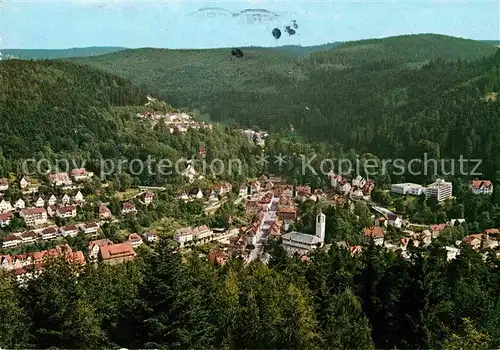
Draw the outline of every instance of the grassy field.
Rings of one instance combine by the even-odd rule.
[[[127,189],[126,191],[122,192],[118,192],[115,194],[115,198],[122,201],[131,199],[141,191],[138,189]]]

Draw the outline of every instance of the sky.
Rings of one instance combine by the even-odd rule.
[[[1,11],[0,22],[0,48],[35,49],[57,49],[96,46],[116,46],[132,48],[146,47],[169,48],[204,48],[246,46],[317,45],[330,42],[377,38],[406,34],[433,33],[482,40],[500,40],[500,1],[485,0],[469,1],[370,0],[360,1],[332,1],[320,0],[298,1],[251,0],[243,1],[214,0],[209,2],[180,0],[162,1],[130,0],[64,0],[54,1],[32,0],[0,0]],[[221,8],[237,14],[246,9],[265,9],[274,13],[273,17],[260,23],[248,23],[249,18],[243,15],[227,17],[220,15],[207,19],[209,11],[191,14],[205,7]],[[285,26],[292,25],[292,20],[296,21],[298,27],[296,35],[290,36],[284,32]],[[274,27],[279,27],[283,33],[278,41],[271,34]]]

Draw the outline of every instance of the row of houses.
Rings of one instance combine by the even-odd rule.
[[[205,225],[195,227],[186,227],[177,229],[174,233],[173,237],[174,241],[178,242],[181,248],[182,247],[193,245],[199,245],[204,244],[215,241],[222,242],[227,241],[231,237],[237,234],[240,231],[237,229],[228,230],[222,229],[212,229]]]
[[[78,205],[82,205],[85,201],[84,197],[80,191],[78,191],[75,196],[70,197],[68,194],[65,194],[59,201],[55,195],[51,195],[49,199],[46,202],[42,197],[38,197],[33,203],[34,207],[40,208],[53,206],[57,204],[67,205],[71,203]],[[10,201],[3,199],[0,202],[0,212],[4,213],[5,212],[17,210],[21,210],[26,208],[26,201],[20,198],[12,205]]]
[[[60,237],[75,237],[80,232],[87,235],[93,235],[97,234],[100,226],[98,222],[90,221],[91,222],[80,223],[73,225],[61,226],[63,227],[51,226],[40,229],[29,230],[8,235],[4,237],[2,246],[4,249],[17,247],[22,245],[35,243],[38,241],[44,241],[56,239]]]

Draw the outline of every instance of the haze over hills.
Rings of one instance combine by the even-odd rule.
[[[1,51],[4,59],[16,58],[19,59],[51,59],[75,57],[80,57],[95,56],[124,50],[127,48],[121,47],[86,47],[82,48],[56,49],[2,49]]]

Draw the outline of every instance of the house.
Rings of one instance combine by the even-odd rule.
[[[351,185],[347,180],[348,179],[342,179],[338,184],[338,189],[345,194],[348,194],[351,190],[352,186]]]
[[[19,183],[20,188],[23,189],[27,188],[31,183],[29,178],[27,177],[22,177]]]
[[[19,198],[16,202],[14,206],[17,210],[25,209],[25,201],[21,198]]]
[[[35,203],[35,207],[43,207],[45,206],[45,202],[43,198],[42,197],[38,197],[37,201]]]
[[[51,196],[48,201],[48,206],[51,206],[56,204],[57,203],[57,199],[55,195],[51,195]]]
[[[215,263],[219,265],[223,265],[224,264],[226,260],[225,256],[221,251],[217,250],[213,250],[208,254],[207,258],[209,262],[210,261]]]
[[[459,249],[455,247],[446,246],[445,249],[447,252],[447,261],[448,261],[455,259],[459,254],[460,256],[460,249]]]
[[[402,224],[402,219],[401,217],[394,214],[389,214],[387,218],[387,225],[392,226],[397,228],[401,228]]]
[[[292,200],[290,196],[283,195],[279,198],[278,205],[278,209],[290,207],[294,206],[293,205]]]
[[[99,227],[98,223],[94,222],[87,222],[80,226],[80,228],[84,234],[96,234],[99,228]]]
[[[254,194],[260,192],[261,188],[260,183],[257,181],[255,181],[250,184],[251,192],[251,194]]]
[[[186,243],[193,241],[193,235],[192,228],[190,227],[184,227],[186,228],[182,228],[178,229],[174,232],[173,239],[178,242],[182,248]]]
[[[144,194],[144,201],[145,205],[147,205],[151,204],[154,198],[154,193],[149,191]]]
[[[243,186],[240,186],[239,190],[239,194],[237,194],[241,197],[246,197],[248,194],[248,187],[246,185],[241,185]]]
[[[302,196],[310,196],[312,192],[311,187],[306,185],[297,185],[295,188],[295,197]]]
[[[2,228],[7,226],[11,224],[10,223],[12,218],[12,213],[10,212],[6,212],[8,213],[1,213],[0,216],[0,227],[2,227]]]
[[[24,220],[27,226],[36,226],[45,224],[47,221],[47,211],[43,208],[29,208],[21,210],[20,215]]]
[[[213,188],[215,192],[217,195],[222,195],[231,192],[232,188],[232,186],[230,183],[224,182],[224,183],[213,186]]]
[[[69,218],[76,217],[77,213],[76,207],[72,205],[69,205],[65,206],[61,206],[57,207],[55,214],[55,216],[59,217],[60,218]]]
[[[57,235],[58,231],[56,227],[48,227],[50,228],[45,228],[40,234],[41,238],[44,240],[48,240],[57,238]]]
[[[49,182],[53,185],[56,186],[71,185],[72,183],[71,179],[67,173],[60,172],[60,173],[49,174],[48,177]]]
[[[124,204],[123,202],[121,213],[124,215],[132,213],[133,214],[137,213],[137,210],[134,204],[130,202],[125,202]]]
[[[189,196],[188,195],[185,191],[181,191],[178,195],[177,198],[185,201],[189,200]]]
[[[52,205],[47,208],[47,213],[49,217],[54,217],[56,215],[57,209],[57,205]]]
[[[84,202],[84,197],[80,191],[78,191],[76,195],[73,197],[73,201],[76,203],[80,204]]]
[[[9,201],[5,201],[3,198],[0,202],[0,213],[11,211],[15,210],[14,209]]]
[[[138,234],[134,233],[128,236],[128,242],[134,249],[144,243],[142,239]]]
[[[355,256],[361,254],[362,250],[362,247],[358,245],[359,246],[353,246],[349,247],[349,251],[351,255],[351,256]]]
[[[195,227],[192,231],[193,239],[198,241],[199,242],[204,243],[210,240],[213,235],[213,231],[207,226],[206,225],[202,225],[202,226]]]
[[[432,225],[431,224],[430,229],[432,236],[432,238],[437,238],[442,232],[446,227],[448,225],[444,224],[435,224],[437,225]]]
[[[101,204],[99,207],[99,215],[100,219],[109,219],[111,216],[111,211],[105,205]]]
[[[375,184],[373,180],[368,179],[362,188],[363,193],[368,196],[370,195],[373,190],[375,186]]]
[[[384,241],[384,233],[382,228],[378,226],[372,226],[374,227],[365,228],[363,231],[365,237],[369,238],[373,238],[376,245],[382,245]]]
[[[71,197],[70,199],[69,195],[66,194],[62,197],[61,202],[63,204],[69,204],[71,201]]]
[[[72,237],[76,237],[78,233],[78,229],[77,226],[73,225],[68,225],[70,226],[64,226],[58,229],[61,236],[65,237],[69,236]]]
[[[113,245],[112,241],[108,239],[100,239],[98,240],[94,240],[89,242],[87,247],[87,251],[90,259],[92,260],[90,261],[95,261],[99,258],[100,247],[104,246]]]
[[[7,191],[9,187],[9,180],[5,178],[0,178],[0,192]]]
[[[85,168],[80,168],[78,169],[73,169],[71,172],[71,176],[75,182],[76,181],[79,182],[79,181],[83,181],[89,179],[93,176],[93,173],[91,172],[87,172]]]
[[[252,200],[250,200],[246,202],[246,214],[250,216],[250,215],[254,215],[262,210],[262,206],[258,201]]]
[[[480,180],[476,179],[472,181],[471,188],[473,193],[477,195],[480,194],[486,194],[491,195],[493,192],[493,185],[491,181],[487,180]]]
[[[20,245],[21,241],[19,237],[15,235],[9,235],[5,237],[4,237],[2,246],[4,249],[9,248],[16,247],[19,243]]]
[[[23,244],[31,244],[36,242],[38,237],[38,235],[33,231],[26,231],[28,232],[23,232],[20,236],[22,245]]]
[[[106,264],[116,264],[135,259],[136,254],[132,247],[129,243],[119,243],[121,244],[104,245],[100,246],[100,253],[99,255],[101,260]]]
[[[358,175],[357,177],[352,180],[352,186],[354,187],[361,188],[365,185],[366,181],[362,176]]]
[[[143,233],[143,236],[146,241],[146,242],[151,243],[155,242],[159,240],[159,237],[156,232],[150,231]]]
[[[361,198],[365,195],[364,194],[361,188],[353,187],[351,193],[350,191],[350,196],[353,198]]]
[[[480,234],[473,234],[466,236],[463,240],[463,242],[467,243],[469,245],[474,249],[478,249],[481,247],[482,239],[482,235]]]
[[[278,210],[278,216],[280,220],[289,221],[295,221],[297,218],[297,212],[295,208],[291,207],[286,207]]]
[[[190,192],[190,194],[191,198],[195,199],[199,199],[203,198],[203,192],[198,188],[193,188]]]

